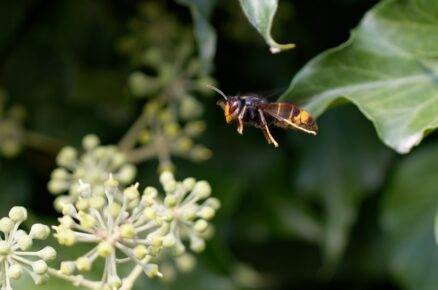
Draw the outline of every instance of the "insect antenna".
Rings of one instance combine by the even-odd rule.
[[[224,100],[228,100],[228,98],[222,91],[215,87],[211,85],[207,84],[206,85],[206,86],[212,89],[218,93],[226,99]]]

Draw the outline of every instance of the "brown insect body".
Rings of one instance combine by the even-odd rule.
[[[224,100],[219,100],[218,103],[223,105],[226,121],[227,123],[238,122],[238,126],[237,130],[239,134],[243,134],[243,124],[251,125],[262,130],[268,142],[278,148],[278,144],[272,136],[269,130],[269,125],[274,125],[278,127],[289,129],[297,129],[315,135],[318,129],[316,122],[307,112],[289,103],[284,103],[270,102],[266,99],[262,97],[253,95],[251,96],[227,96],[217,88],[209,86],[224,97]]]

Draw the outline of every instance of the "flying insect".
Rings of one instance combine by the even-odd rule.
[[[290,103],[282,102],[269,102],[266,98],[255,95],[244,95],[228,96],[214,86],[206,85],[215,91],[223,97],[216,103],[224,109],[225,119],[227,123],[231,123],[237,120],[237,132],[242,135],[243,133],[244,124],[253,126],[257,128],[261,129],[268,143],[278,147],[278,142],[273,138],[268,126],[273,125],[277,127],[288,129],[296,129],[312,135],[317,135],[318,127],[314,118],[307,112],[297,107]]]

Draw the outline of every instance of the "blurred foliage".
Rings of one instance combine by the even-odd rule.
[[[136,151],[152,144],[158,131],[178,146],[159,162],[170,160],[177,169],[175,177],[192,176],[210,181],[214,196],[221,200],[222,207],[216,220],[216,234],[200,257],[195,272],[179,274],[172,282],[162,283],[140,280],[136,289],[200,289],[368,289],[407,289],[424,290],[435,289],[438,251],[434,235],[437,206],[435,174],[437,170],[436,134],[431,132],[436,126],[436,43],[438,16],[436,0],[385,0],[373,8],[376,1],[354,0],[304,1],[280,0],[276,17],[265,22],[263,33],[283,43],[293,40],[297,48],[277,55],[270,54],[262,38],[246,19],[238,1],[85,1],[37,1],[19,0],[0,3],[0,86],[8,96],[0,100],[0,146],[12,136],[27,148],[13,158],[0,157],[0,210],[5,214],[11,205],[25,204],[38,216],[56,217],[46,185],[55,166],[55,157],[62,144],[80,145],[83,135],[96,133],[104,144],[116,144],[139,119],[141,124],[126,146],[133,159],[145,161],[157,156],[155,151]],[[236,133],[235,125],[228,126],[214,98],[201,98],[208,93],[204,84],[216,84],[207,72],[213,72],[221,89],[230,94],[286,89],[293,76],[302,67],[283,97],[308,109],[318,116],[319,134],[314,137],[291,131],[271,130],[280,144],[278,151],[267,145],[260,130],[248,128],[242,137]],[[139,183],[156,185],[156,164],[147,162],[139,165]],[[174,157],[190,157],[193,148],[201,148],[202,159],[212,158],[201,164]],[[408,155],[397,155],[383,144],[405,153],[424,138],[422,146]],[[13,117],[17,104],[25,108],[27,118]],[[332,109],[332,105],[344,104],[346,98],[360,109],[350,106]],[[48,286],[57,289],[65,284],[53,279]],[[266,13],[272,17],[276,12],[272,5]],[[359,25],[348,42],[349,31]],[[196,147],[195,140],[209,147]],[[11,134],[2,126],[14,127]],[[258,14],[246,14],[250,19]]]

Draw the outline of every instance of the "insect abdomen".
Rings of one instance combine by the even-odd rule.
[[[275,124],[281,127],[291,127],[291,123],[300,128],[310,131],[316,132],[318,129],[317,125],[314,119],[310,115],[309,113],[291,104],[287,103],[271,103],[267,105],[266,110],[272,114],[278,116],[277,121]]]

